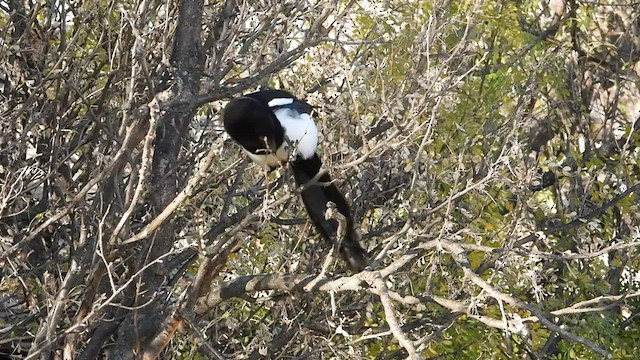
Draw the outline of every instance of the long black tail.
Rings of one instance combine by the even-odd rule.
[[[296,159],[291,163],[297,185],[303,186],[302,195],[303,202],[310,217],[316,228],[327,241],[331,242],[337,231],[337,221],[324,219],[328,201],[333,202],[340,213],[345,217],[347,222],[346,234],[340,247],[340,254],[353,272],[361,272],[368,263],[368,252],[359,245],[359,236],[354,227],[354,223],[349,206],[345,198],[331,181],[330,176],[326,173],[320,176],[314,184],[308,184],[318,173],[323,163],[316,153],[311,159]]]

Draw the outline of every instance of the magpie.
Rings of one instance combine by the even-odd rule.
[[[332,181],[327,172],[319,174],[323,163],[317,153],[318,131],[312,116],[313,107],[304,101],[297,98],[288,91],[270,89],[252,93],[233,99],[225,106],[222,116],[225,130],[234,141],[239,144],[248,156],[267,171],[272,171],[278,167],[290,163],[296,184],[302,188],[301,195],[308,214],[319,233],[330,243],[337,232],[338,223],[332,219],[324,219],[328,202],[333,202],[338,212],[346,218],[346,234],[340,246],[340,254],[353,272],[362,271],[368,263],[368,252],[359,245],[359,235],[354,227],[354,222],[348,202]]]

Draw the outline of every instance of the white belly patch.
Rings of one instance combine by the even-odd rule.
[[[276,168],[280,166],[280,164],[285,163],[288,161],[289,154],[287,145],[284,142],[277,150],[275,153],[261,154],[255,154],[250,152],[243,148],[243,149],[254,162],[260,166],[267,170]]]
[[[318,140],[318,132],[312,117],[305,113],[301,114],[291,109],[283,108],[275,111],[274,113],[280,122],[285,131],[285,135],[292,147],[295,147],[295,152],[300,155],[303,159],[308,159],[314,156],[316,152]]]

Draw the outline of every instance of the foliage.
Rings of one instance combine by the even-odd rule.
[[[276,358],[433,358],[632,359],[638,352],[640,209],[640,106],[637,79],[640,74],[640,11],[632,4],[582,1],[304,1],[146,1],[34,2],[0,1],[0,137],[0,261],[3,266],[0,287],[0,351],[16,358]],[[221,130],[219,112],[229,98],[262,87],[287,88],[315,106],[324,165],[350,200],[373,264],[359,275],[346,273],[344,263],[332,261],[326,272],[320,270],[332,253],[308,222],[287,168],[264,177]]]

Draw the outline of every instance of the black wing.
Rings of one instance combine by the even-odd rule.
[[[225,130],[230,136],[235,141],[248,151],[255,154],[264,153],[267,147],[279,148],[284,143],[284,130],[272,111],[259,101],[251,97],[241,97],[232,100],[226,105],[223,114],[223,122]],[[266,138],[269,144],[265,144],[264,139]]]
[[[245,95],[259,101],[273,111],[282,108],[288,108],[293,109],[301,113],[311,114],[313,110],[313,106],[302,100],[298,99],[288,91],[268,89],[269,90],[263,90]],[[276,99],[290,99],[293,101],[287,104],[269,105],[269,103]]]

